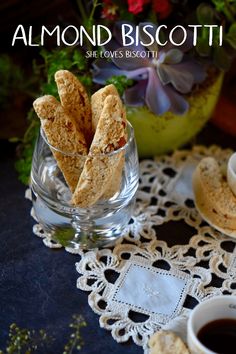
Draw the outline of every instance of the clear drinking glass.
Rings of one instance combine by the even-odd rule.
[[[135,201],[135,195],[138,187],[139,173],[137,149],[133,129],[129,122],[127,128],[128,136],[128,140],[125,146],[109,154],[89,156],[90,158],[100,160],[104,158],[114,163],[114,159],[124,159],[119,186],[114,195],[108,198],[100,198],[94,205],[84,208],[74,207],[70,202],[72,196],[70,191],[52,153],[53,149],[61,154],[68,155],[64,152],[57,149],[48,144],[43,132],[41,132],[36,143],[33,157],[31,175],[31,185],[33,204],[36,216],[45,231],[50,234],[51,238],[60,243],[64,246],[89,248],[102,247],[112,244],[122,235],[130,219]],[[87,156],[79,155],[75,156],[85,160]],[[113,181],[115,178],[111,180],[111,188]]]

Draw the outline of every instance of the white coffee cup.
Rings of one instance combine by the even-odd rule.
[[[232,154],[228,162],[227,169],[227,181],[230,188],[235,196],[236,196],[236,153],[235,153],[233,154]]]
[[[187,331],[187,340],[189,348],[191,354],[215,354],[215,353],[203,345],[200,341],[197,336],[201,328],[202,328],[207,324],[213,321],[221,319],[236,319],[236,296],[227,295],[223,295],[210,298],[197,305],[192,311],[190,315],[188,320]]]

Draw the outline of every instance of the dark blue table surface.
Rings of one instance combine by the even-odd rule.
[[[15,321],[22,328],[38,329],[43,328],[56,339],[45,353],[62,354],[64,345],[67,341],[70,333],[69,325],[73,314],[82,314],[88,325],[82,329],[84,344],[80,353],[85,354],[125,353],[134,354],[143,353],[142,349],[131,343],[122,345],[115,342],[110,333],[99,326],[99,318],[90,308],[88,304],[88,293],[83,292],[76,288],[76,282],[79,275],[75,269],[75,263],[81,258],[77,255],[69,254],[62,249],[54,250],[45,247],[41,240],[32,233],[33,220],[30,216],[31,203],[23,197],[26,187],[19,182],[14,167],[13,153],[7,144],[1,144],[1,150],[9,153],[1,159],[0,176],[0,272],[0,349],[4,349],[8,333],[9,325]]]
[[[112,353],[117,354],[138,354],[143,352],[141,348],[132,343],[120,344],[116,343],[109,332],[100,328],[98,315],[94,314],[87,302],[87,293],[76,289],[76,281],[79,276],[75,269],[75,263],[79,260],[79,256],[70,254],[61,249],[57,250],[48,249],[32,232],[33,220],[30,216],[31,203],[24,198],[25,188],[18,180],[14,167],[14,147],[5,142],[0,142],[1,163],[0,168],[0,284],[0,349],[5,348],[9,325],[14,322],[23,328],[38,329],[43,328],[49,333],[53,335],[56,339],[45,353],[62,354],[64,345],[68,338],[70,331],[68,326],[73,314],[82,314],[88,324],[82,331],[83,338],[85,343],[80,353],[85,354],[97,353],[102,354]],[[217,143],[224,147],[230,147],[236,150],[236,139],[226,135],[211,126],[203,131],[198,141],[209,144]]]

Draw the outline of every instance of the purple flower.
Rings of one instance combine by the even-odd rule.
[[[100,59],[93,64],[94,69],[93,78],[94,82],[101,84],[105,84],[110,77],[116,75],[124,75],[128,78],[133,79],[136,83],[130,88],[126,89],[124,96],[125,103],[130,106],[142,106],[146,104],[151,111],[156,114],[162,114],[169,110],[177,114],[183,114],[188,110],[189,105],[183,95],[191,92],[193,85],[202,82],[206,77],[206,73],[203,67],[193,59],[186,54],[192,47],[192,32],[188,31],[187,39],[183,45],[176,47],[169,43],[159,49],[156,42],[145,48],[140,44],[137,46],[121,47],[120,23],[117,23],[114,28],[114,36],[116,40],[111,41],[106,48],[108,50],[117,51],[118,55],[112,58],[112,62],[108,62]],[[150,38],[144,33],[142,29],[144,25],[152,25],[153,35],[155,39],[156,26],[149,23],[141,23],[139,26],[140,39],[145,43],[150,42]],[[127,50],[137,52],[144,52],[155,55],[147,55],[143,58],[139,57],[129,57],[125,54]],[[181,31],[176,30],[173,38],[176,43],[181,42],[182,36]]]

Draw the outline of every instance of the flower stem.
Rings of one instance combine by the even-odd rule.
[[[87,16],[86,12],[82,4],[82,1],[81,0],[77,0],[77,4],[82,17],[82,20],[83,24],[86,22]]]
[[[225,4],[224,11],[225,15],[230,22],[233,23],[234,21],[234,15],[233,15],[231,6],[229,2],[229,0],[225,0]]]
[[[93,2],[93,6],[89,17],[89,22],[92,22],[94,15],[94,14],[96,7],[100,5],[100,3],[98,3],[98,0],[94,0]]]
[[[77,338],[75,337],[72,343],[69,351],[68,354],[72,354],[77,342]]]
[[[91,34],[91,31],[93,23],[93,19],[96,8],[96,7],[101,5],[102,4],[97,1],[99,0],[93,0],[93,4],[90,14],[88,18],[86,17],[85,16],[85,21],[84,21],[87,26],[88,33]],[[87,45],[89,50],[92,50],[92,46],[90,42],[87,39]]]

